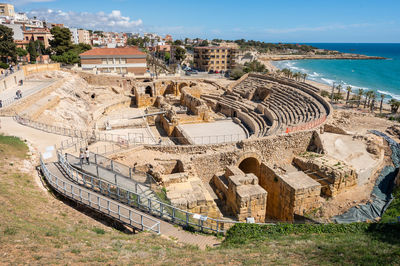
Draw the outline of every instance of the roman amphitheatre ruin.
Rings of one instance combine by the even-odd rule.
[[[378,129],[383,131],[393,123],[358,112],[334,110],[327,100],[320,96],[319,89],[309,84],[273,75],[247,74],[237,81],[201,78],[180,78],[138,79],[68,70],[35,73],[27,77],[27,81],[51,81],[51,84],[37,92],[1,109],[2,116],[13,116],[23,127],[65,136],[55,146],[55,150],[38,148],[50,176],[57,176],[62,172],[67,182],[145,213],[149,217],[163,218],[168,221],[203,227],[218,231],[228,227],[231,222],[250,222],[265,223],[281,221],[294,222],[314,215],[313,220],[326,221],[360,203],[367,202],[378,173],[388,162],[388,145],[383,139],[368,132],[368,118],[378,122]],[[79,162],[79,150],[87,146],[91,152],[89,165]],[[77,196],[71,191],[69,198]]]

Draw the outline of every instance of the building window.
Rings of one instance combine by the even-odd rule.
[[[222,64],[226,63],[224,62],[226,61],[221,61]]]
[[[219,52],[219,49],[217,49],[216,52]]]
[[[216,55],[216,58],[219,58],[219,55]]]
[[[219,61],[216,61],[216,64],[219,64]]]
[[[209,62],[212,64],[214,64],[214,61]]]
[[[102,59],[102,64],[107,64],[107,59]]]
[[[222,58],[225,58],[225,55],[222,55]]]
[[[125,58],[121,58],[120,61],[121,64],[126,64],[126,59]]]

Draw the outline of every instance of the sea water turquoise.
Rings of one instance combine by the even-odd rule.
[[[355,91],[360,88],[367,90],[373,90],[380,94],[387,94],[386,99],[394,98],[400,100],[400,44],[390,44],[362,43],[358,44],[354,43],[311,43],[310,45],[323,49],[336,50],[341,52],[361,54],[373,56],[380,56],[388,59],[382,60],[299,60],[277,61],[272,63],[280,69],[288,68],[295,72],[302,72],[308,74],[308,79],[329,85],[336,84],[342,84],[343,87],[352,86]]]

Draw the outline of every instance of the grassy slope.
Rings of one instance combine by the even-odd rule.
[[[25,144],[17,139],[0,136],[0,263],[38,263],[42,264],[53,263],[63,264],[70,263],[111,263],[172,264],[242,264],[279,263],[306,264],[330,264],[334,262],[367,264],[374,263],[389,263],[400,257],[399,246],[365,234],[316,234],[283,236],[275,235],[265,240],[239,245],[231,245],[227,242],[221,248],[203,251],[193,247],[178,245],[167,239],[148,233],[141,233],[134,235],[125,234],[102,224],[66,205],[52,195],[41,190],[35,183],[32,174],[24,174],[19,171],[26,156],[27,149]]]

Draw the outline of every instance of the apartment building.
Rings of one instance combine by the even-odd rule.
[[[142,75],[147,71],[146,53],[142,52],[138,47],[129,46],[131,47],[119,48],[95,48],[80,54],[81,60],[81,65],[83,70],[95,70],[101,73],[115,73],[124,74],[131,73],[137,75]]]
[[[91,44],[90,34],[89,31],[81,29],[78,29],[78,42],[81,43],[92,45]]]
[[[236,59],[237,49],[226,47],[215,46],[213,47],[194,47],[194,67],[202,71],[225,71],[230,70],[234,68],[236,64]]]
[[[69,28],[69,29],[71,33],[71,41],[73,44],[77,44],[79,43],[79,39],[78,30],[77,28]]]
[[[0,3],[0,16],[15,17],[14,5],[5,3]]]

